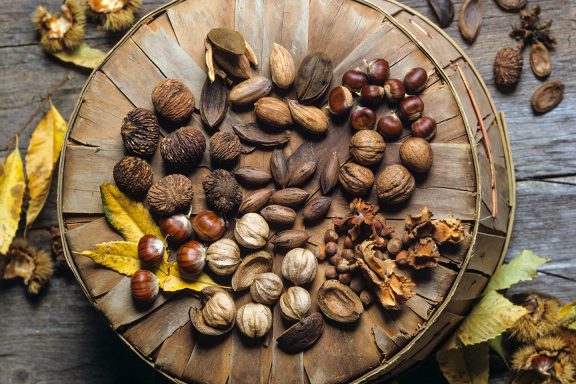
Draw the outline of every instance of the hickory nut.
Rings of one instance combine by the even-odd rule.
[[[237,241],[243,247],[250,249],[256,249],[264,247],[267,241],[269,233],[269,226],[263,217],[256,213],[248,213],[236,220],[236,224],[234,230],[234,234]]]
[[[240,331],[246,336],[252,338],[258,338],[267,334],[271,328],[272,324],[272,313],[269,307],[258,303],[247,303],[238,309],[236,317],[236,322]]]
[[[189,89],[180,81],[173,79],[165,79],[156,85],[152,92],[152,102],[158,114],[171,123],[176,124],[183,123],[189,119],[194,109],[195,101],[194,97]]]
[[[355,163],[346,163],[340,168],[339,179],[341,185],[347,192],[354,196],[363,196],[369,193],[374,183],[374,175],[371,170]]]
[[[271,305],[276,302],[282,293],[283,285],[281,278],[273,272],[266,272],[256,276],[250,288],[250,293],[252,298],[255,302],[267,305]]]
[[[329,127],[329,120],[326,114],[318,108],[310,105],[304,105],[295,100],[288,100],[288,104],[291,115],[294,121],[302,127],[309,133],[316,135],[318,135],[326,133]]]
[[[224,238],[226,239],[221,239],[213,243],[207,248],[206,259],[208,267],[210,270],[218,275],[225,276],[233,274],[236,270],[241,262],[240,253],[240,248],[234,240]]]
[[[316,276],[318,264],[314,254],[309,250],[302,248],[295,248],[286,253],[282,263],[282,275],[288,280],[297,285],[305,284],[311,282]]]
[[[376,187],[377,195],[380,201],[386,204],[399,204],[404,202],[410,198],[415,188],[415,182],[414,178],[408,170],[402,165],[395,164],[387,167],[381,172],[376,183]]]
[[[273,97],[263,97],[254,104],[254,112],[260,121],[273,127],[282,128],[287,128],[293,124],[292,116],[288,105],[283,101]]]
[[[251,105],[252,104],[261,98],[269,94],[272,89],[272,82],[268,79],[262,76],[255,76],[236,85],[230,92],[229,97],[229,101],[233,104],[241,106]]]
[[[273,44],[273,49],[270,55],[270,69],[272,80],[280,89],[288,89],[293,84],[296,74],[294,61],[290,52],[282,46],[276,43]]]
[[[199,332],[208,335],[220,335],[229,331],[234,326],[236,315],[236,309],[233,298],[222,288],[215,286],[210,286],[203,289],[202,292],[204,305],[202,309],[192,307],[190,311],[190,318],[193,325]]]
[[[281,295],[279,302],[282,315],[288,320],[299,321],[304,318],[310,309],[311,305],[311,296],[307,290],[298,286],[293,286]]]
[[[386,145],[381,135],[377,132],[373,130],[361,130],[354,134],[351,140],[349,150],[351,155],[357,163],[364,165],[373,165],[379,163],[384,157]]]

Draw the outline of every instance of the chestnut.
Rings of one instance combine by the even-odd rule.
[[[396,115],[392,113],[393,114],[383,116],[378,120],[377,127],[377,131],[386,139],[395,139],[399,138],[403,131],[403,125],[400,119]]]
[[[177,251],[177,263],[181,272],[188,275],[193,276],[201,273],[206,263],[206,248],[200,243],[194,240],[192,240],[183,244]]]
[[[390,79],[385,82],[384,87],[385,96],[390,103],[398,103],[404,99],[405,95],[405,87],[402,81],[395,79]]]
[[[417,67],[409,71],[405,76],[404,81],[404,85],[407,93],[414,95],[420,93],[425,87],[428,80],[428,74],[423,68]]]
[[[163,259],[165,248],[164,242],[158,238],[153,235],[145,235],[140,238],[138,245],[138,256],[141,262],[147,265],[154,266],[158,265]]]
[[[384,94],[384,88],[377,85],[366,85],[361,88],[360,94],[360,99],[363,104],[372,106],[376,106],[380,104],[383,100]]]
[[[188,240],[192,235],[192,227],[189,219],[186,215],[182,214],[177,214],[172,216],[161,219],[159,223],[161,231],[166,237],[168,241],[179,244],[184,242]]]
[[[193,231],[199,239],[206,241],[215,241],[221,238],[224,234],[226,226],[224,221],[221,217],[217,216],[215,212],[208,210],[199,212],[193,219],[191,223]]]
[[[390,67],[388,62],[384,59],[376,59],[366,63],[367,71],[368,78],[371,83],[379,85],[383,85],[390,75]]]
[[[413,122],[411,128],[411,132],[412,136],[422,138],[429,141],[434,137],[436,133],[437,125],[436,121],[432,118],[428,116],[424,116],[419,119]]]
[[[150,304],[155,300],[159,292],[159,281],[155,274],[147,270],[140,269],[131,276],[130,284],[132,297],[137,302],[143,304]]]
[[[349,89],[344,86],[339,86],[334,88],[333,88],[329,94],[328,101],[329,109],[330,113],[337,116],[345,114],[349,112],[353,105],[353,96]]]
[[[402,119],[406,121],[415,121],[419,119],[422,115],[424,108],[424,104],[422,100],[419,96],[408,96],[400,102],[398,111]]]
[[[356,130],[373,129],[376,122],[376,113],[372,110],[366,107],[358,107],[351,113],[350,122],[351,126]]]
[[[342,85],[343,85],[352,91],[359,91],[364,85],[368,84],[368,78],[367,74],[358,69],[353,69],[345,72],[342,77]]]

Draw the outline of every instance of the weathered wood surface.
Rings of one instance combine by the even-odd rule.
[[[499,110],[506,112],[519,184],[517,216],[510,252],[511,256],[527,246],[544,256],[553,258],[553,263],[542,267],[542,274],[537,281],[523,286],[557,293],[563,299],[574,299],[572,287],[575,268],[572,255],[576,240],[573,224],[576,217],[569,204],[576,196],[575,162],[573,156],[575,134],[567,123],[575,118],[568,108],[574,100],[576,80],[571,75],[570,59],[576,52],[567,36],[574,33],[574,6],[558,0],[542,0],[543,15],[554,19],[560,44],[554,56],[555,71],[552,77],[563,79],[567,86],[566,101],[551,114],[535,117],[531,112],[528,101],[530,95],[539,83],[526,68],[519,88],[512,95],[504,95],[493,89],[492,72],[492,57],[500,47],[494,41],[502,42],[502,46],[513,44],[507,37],[510,23],[517,23],[517,15],[503,13],[493,2],[485,4],[485,22],[479,38],[473,46],[467,46],[460,40],[455,23],[448,31],[472,58],[487,82]],[[37,302],[28,301],[18,286],[4,285],[0,291],[0,325],[4,331],[0,334],[0,376],[8,382],[72,382],[103,383],[118,381],[153,382],[156,374],[123,345],[89,306],[76,283],[65,278],[55,278],[45,295]],[[20,0],[0,14],[0,51],[0,78],[4,84],[0,91],[2,130],[6,141],[27,118],[45,92],[67,72],[73,77],[54,98],[54,102],[65,116],[69,115],[87,74],[62,65],[44,55],[36,44],[32,25],[27,22],[36,2],[29,0]],[[45,246],[48,226],[56,222],[54,192],[46,208],[29,237],[39,245]],[[88,34],[89,44],[105,49],[109,48],[116,39],[92,28]],[[411,0],[404,3],[430,16],[426,2]],[[147,0],[144,4],[148,10],[163,2]],[[21,148],[26,148],[29,132],[21,138]],[[56,7],[59,1],[47,1],[49,6]]]

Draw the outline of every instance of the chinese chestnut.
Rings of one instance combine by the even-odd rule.
[[[147,270],[140,269],[131,276],[130,284],[132,296],[135,301],[142,304],[150,304],[155,300],[159,292],[159,280],[153,273]]]
[[[152,266],[158,265],[163,259],[165,247],[164,242],[153,235],[145,235],[140,238],[138,245],[138,256],[142,263]]]
[[[363,72],[357,69],[353,69],[345,72],[342,77],[342,85],[352,91],[359,91],[363,86],[368,84],[368,76]]]
[[[329,111],[334,115],[338,116],[343,115],[349,112],[353,105],[353,95],[347,87],[343,86],[339,86],[332,89],[329,94],[328,101]]]
[[[405,87],[403,82],[397,79],[390,79],[385,82],[384,86],[384,90],[386,98],[390,103],[398,103],[404,99],[406,91],[405,92]]]
[[[404,78],[404,85],[407,93],[412,95],[420,93],[425,87],[428,80],[428,75],[426,71],[420,67],[416,67],[418,68],[414,68],[407,73]]]
[[[383,116],[378,120],[377,127],[377,131],[386,139],[395,139],[399,138],[403,131],[403,125],[400,119],[396,115],[392,113],[393,114]]]
[[[412,123],[411,130],[412,136],[422,138],[429,141],[435,136],[437,127],[436,121],[432,118],[428,116],[423,116],[417,120]]]
[[[367,73],[370,82],[374,84],[383,85],[390,75],[390,67],[388,62],[384,59],[376,59],[366,63]]]
[[[237,269],[241,262],[240,249],[236,242],[231,239],[224,238],[213,243],[207,248],[206,259],[208,268],[217,275],[226,276],[233,274]]]
[[[366,85],[361,88],[360,94],[360,99],[363,104],[371,106],[378,106],[382,102],[385,93],[384,88],[377,85]]]
[[[224,234],[226,227],[224,220],[213,212],[209,210],[204,210],[195,215],[191,221],[192,228],[197,237],[205,241],[214,241],[220,239]]]
[[[163,218],[160,220],[159,225],[162,232],[166,237],[168,241],[178,244],[182,243],[188,240],[192,235],[192,226],[189,219],[186,215],[182,214],[177,214],[172,216]]]
[[[177,263],[181,272],[192,277],[201,273],[205,265],[206,257],[206,248],[200,243],[194,240],[192,240],[183,244],[177,251]]]
[[[401,118],[406,121],[414,121],[419,119],[422,115],[424,108],[424,104],[422,100],[419,96],[408,96],[401,101],[399,107],[398,112]]]

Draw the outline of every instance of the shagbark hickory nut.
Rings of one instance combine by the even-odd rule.
[[[210,154],[213,161],[220,163],[231,163],[237,161],[241,154],[241,144],[237,135],[229,132],[219,131],[210,138]]]
[[[144,304],[150,304],[155,300],[159,292],[159,280],[153,273],[147,270],[140,269],[131,276],[130,284],[132,296],[136,302]]]
[[[353,69],[345,72],[342,77],[342,85],[352,91],[359,91],[364,86],[368,84],[368,78],[367,74],[357,69]]]
[[[370,82],[374,84],[383,85],[390,75],[390,67],[388,61],[380,58],[381,59],[376,59],[366,63],[367,73]]]
[[[412,123],[411,130],[412,136],[422,138],[429,141],[434,137],[436,133],[437,127],[436,121],[432,118],[428,116],[423,116],[417,120]]]
[[[256,213],[248,213],[236,220],[236,224],[234,230],[234,234],[237,241],[241,246],[250,249],[256,249],[264,247],[267,241],[269,233],[269,226],[263,217]]]
[[[155,152],[159,142],[160,136],[159,131],[160,127],[156,116],[153,112],[143,108],[136,108],[127,114],[123,122],[121,129],[121,134],[124,145],[127,151],[131,154],[144,157],[152,156]]]
[[[313,253],[307,249],[301,248],[295,248],[286,253],[283,260],[281,269],[283,277],[297,285],[302,285],[313,281],[317,272],[318,263]]]
[[[206,140],[200,129],[189,126],[185,126],[167,135],[161,142],[160,147],[160,151],[162,158],[170,164],[176,166],[196,166],[201,160],[206,148]]]
[[[378,106],[383,100],[385,93],[384,88],[377,85],[366,85],[361,88],[360,94],[360,100],[363,104],[371,106]]]
[[[403,82],[397,79],[390,79],[385,82],[384,87],[384,92],[387,100],[391,103],[398,103],[404,99],[406,91],[405,87]]]
[[[394,114],[390,114],[381,117],[378,121],[377,126],[377,130],[385,139],[389,139],[391,140],[399,138],[403,131],[403,124],[401,120]]]
[[[179,174],[173,174],[164,177],[152,185],[147,194],[147,200],[150,207],[153,212],[161,216],[170,216],[179,212],[189,211],[194,194],[193,189],[193,185],[190,179],[183,175]]]
[[[145,235],[140,238],[138,245],[138,256],[142,263],[147,265],[154,266],[159,264],[163,259],[165,248],[164,242],[153,235]]]
[[[194,109],[195,101],[193,94],[183,83],[178,80],[172,79],[165,79],[156,85],[152,92],[152,102],[158,114],[171,123],[177,124],[187,121],[190,117]]]
[[[422,100],[419,96],[408,96],[401,101],[399,107],[398,112],[401,118],[406,121],[415,121],[421,117],[424,109],[424,104]]]
[[[338,116],[343,115],[347,113],[351,110],[354,101],[353,96],[349,89],[344,86],[339,86],[332,89],[329,94],[328,101],[329,110],[331,114]]]
[[[278,300],[282,292],[283,286],[281,278],[273,272],[266,272],[256,276],[250,287],[250,293],[252,298],[255,302],[267,305],[272,305]]]
[[[193,277],[201,273],[204,268],[206,261],[206,248],[200,243],[194,240],[192,240],[183,244],[177,251],[177,263],[181,272],[187,276]]]
[[[233,274],[236,270],[241,262],[240,249],[238,245],[233,239],[221,239],[211,244],[207,249],[206,258],[208,268],[217,275],[226,276]]]
[[[202,183],[208,205],[219,213],[227,213],[231,211],[241,203],[242,199],[242,193],[239,185],[233,176],[227,171],[223,169],[217,169],[207,176]]]
[[[113,177],[116,184],[120,190],[126,194],[136,198],[144,196],[153,183],[153,175],[151,166],[144,160],[140,158],[131,156],[125,157],[114,166],[113,171]]]
[[[428,74],[424,69],[420,67],[416,67],[411,70],[405,75],[404,80],[404,85],[407,93],[412,95],[420,93],[425,87],[428,80]]]
[[[286,319],[294,321],[299,321],[304,318],[310,309],[311,305],[311,296],[307,290],[298,286],[288,287],[288,290],[281,295],[279,302],[281,313]]]
[[[365,107],[359,107],[352,111],[350,118],[350,123],[352,127],[356,130],[369,130],[373,129],[377,119],[376,114],[372,109]]]
[[[339,181],[343,188],[349,193],[354,196],[363,196],[369,193],[374,183],[374,175],[371,170],[355,163],[347,163],[341,167],[339,175]]]
[[[215,241],[221,238],[224,234],[226,227],[224,220],[212,211],[208,210],[204,210],[197,213],[191,220],[192,229],[198,238],[205,241]]]
[[[258,338],[267,334],[271,328],[272,324],[272,313],[269,307],[259,303],[247,303],[238,309],[236,318],[236,322],[239,329],[244,335],[250,338]]]
[[[424,139],[416,137],[412,137],[407,139],[401,146],[399,152],[402,164],[412,171],[418,173],[427,173],[431,168],[433,161],[433,154],[431,145]]]
[[[381,172],[376,183],[377,196],[382,203],[394,205],[403,203],[411,197],[415,187],[415,182],[414,178],[407,168],[401,165],[396,164],[387,167]]]
[[[162,233],[166,238],[169,242],[173,243],[178,244],[182,243],[186,241],[191,237],[193,232],[191,223],[189,219],[186,215],[182,214],[178,214],[163,218],[160,220],[159,225]]]
[[[358,164],[365,165],[373,165],[379,163],[384,157],[386,145],[381,135],[377,132],[373,130],[361,130],[354,134],[350,142],[349,150],[351,155]]]
[[[234,326],[236,315],[236,308],[233,299],[230,294],[220,287],[214,286],[210,286],[203,289],[202,292],[204,305],[202,309],[192,307],[190,311],[190,318],[193,325],[199,332],[208,335],[220,335],[229,331]]]

